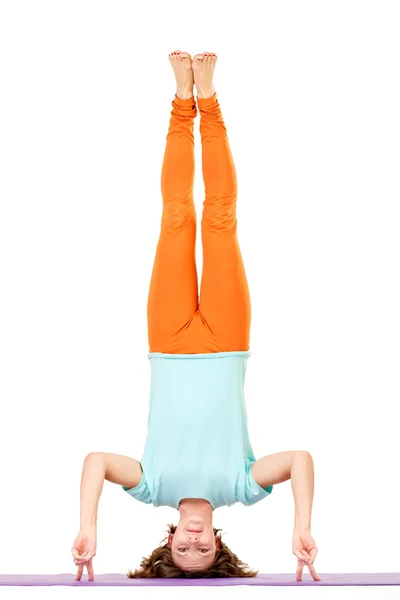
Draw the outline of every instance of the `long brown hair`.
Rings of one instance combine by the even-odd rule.
[[[216,549],[215,559],[212,565],[207,570],[201,571],[193,571],[183,570],[176,566],[173,561],[171,552],[167,542],[169,533],[174,534],[178,527],[169,523],[167,536],[161,541],[161,545],[154,550],[149,557],[143,557],[139,568],[133,571],[129,570],[127,574],[128,578],[212,578],[235,577],[255,577],[259,571],[249,569],[247,564],[243,562],[220,540],[220,549]],[[215,536],[221,529],[213,528]]]

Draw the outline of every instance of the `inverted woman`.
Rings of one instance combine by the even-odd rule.
[[[302,450],[280,452],[255,459],[248,433],[244,386],[249,350],[251,311],[249,289],[237,234],[237,178],[226,129],[213,81],[213,75],[217,59],[214,53],[197,54],[193,59],[188,53],[176,51],[169,55],[177,85],[171,113],[161,174],[162,208],[161,225],[148,296],[148,329],[151,382],[147,438],[141,460],[105,452],[90,452],[84,461],[81,483],[81,528],[71,548],[79,580],[86,565],[89,580],[94,580],[93,561],[96,551],[98,504],[104,480],[120,485],[132,498],[156,506],[169,506],[180,512],[178,525],[168,525],[168,535],[149,557],[143,559],[139,569],[127,572],[129,577],[251,577],[257,575],[226,546],[213,522],[215,509],[239,502],[248,507],[268,497],[276,485],[290,479],[295,505],[292,551],[297,558],[296,578],[300,581],[305,564],[315,580],[319,580],[314,565],[317,549],[311,533],[311,516],[314,488],[313,460],[309,452]],[[199,291],[195,257],[197,221],[193,193],[195,167],[194,150],[194,121],[199,111],[202,149],[202,169],[205,191],[201,223],[203,267]],[[193,94],[194,84],[197,92],[197,103]]]

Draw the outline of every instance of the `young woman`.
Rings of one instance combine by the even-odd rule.
[[[313,459],[307,451],[287,451],[255,459],[249,438],[243,388],[248,357],[251,313],[249,290],[238,240],[236,212],[237,180],[226,129],[213,83],[213,74],[217,58],[213,53],[198,54],[192,59],[188,53],[177,51],[168,55],[177,81],[161,175],[163,205],[161,228],[150,285],[148,304],[149,357],[151,368],[150,408],[147,439],[141,461],[110,453],[92,452],[85,458],[81,483],[81,527],[72,549],[79,580],[86,565],[89,581],[94,579],[92,560],[96,552],[97,508],[104,480],[116,483],[137,500],[157,506],[167,505],[178,509],[180,518],[177,526],[170,525],[167,541],[154,550],[129,577],[250,577],[256,575],[223,542],[212,522],[214,509],[239,502],[249,506],[270,495],[274,485],[291,479],[295,508],[292,550],[298,560],[296,576],[299,581],[306,564],[313,578],[319,580],[313,565],[317,549],[311,533],[311,515],[314,486]],[[193,195],[194,165],[194,144],[193,129],[198,106],[199,111],[205,197],[201,226],[203,253],[203,269],[199,297],[195,258],[196,216]],[[194,83],[197,91],[197,107],[193,94]]]

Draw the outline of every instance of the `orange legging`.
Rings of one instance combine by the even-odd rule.
[[[200,131],[202,146],[202,168],[205,190],[201,227],[203,254],[203,267],[199,299],[195,252],[196,231],[197,225],[193,194],[193,187],[195,167],[193,126],[197,111],[195,99],[183,100],[174,95],[161,176],[163,207],[160,232],[151,279],[147,306],[149,351],[167,353],[207,353],[231,351],[247,351],[249,347],[251,308],[248,284],[237,236],[236,202],[237,196],[237,184],[236,173],[225,126],[216,93],[210,99],[196,98],[200,115]]]

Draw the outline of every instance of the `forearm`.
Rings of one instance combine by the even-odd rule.
[[[314,468],[312,456],[307,452],[296,452],[293,459],[291,471],[291,482],[295,505],[295,522],[294,529],[311,531],[311,518],[314,488]]]
[[[81,480],[80,497],[80,529],[84,529],[88,527],[96,527],[97,519],[98,504],[104,483],[105,477],[105,463],[103,458],[100,453],[92,453],[87,456],[84,461]]]

